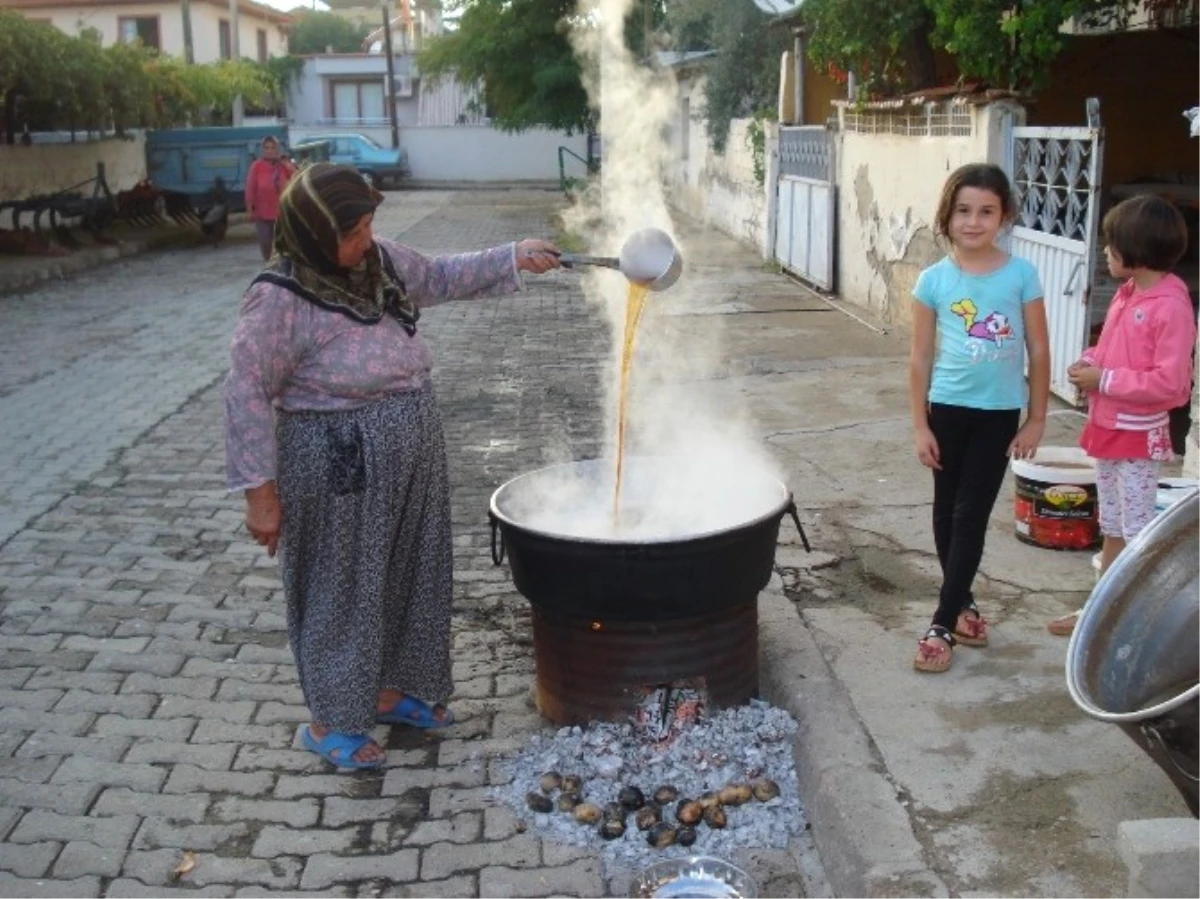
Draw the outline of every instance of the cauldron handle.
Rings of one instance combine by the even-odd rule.
[[[494,565],[498,566],[502,564],[505,558],[506,550],[503,533],[499,531],[499,527],[498,520],[493,514],[489,513],[489,518],[491,529],[491,555]],[[499,545],[497,545],[497,538],[499,535]]]
[[[1200,782],[1200,778],[1185,770],[1175,759],[1171,749],[1166,743],[1161,733],[1153,724],[1144,722],[1140,725],[1140,729],[1147,742],[1156,742],[1171,765],[1184,777],[1193,782]]]
[[[790,499],[786,512],[792,516],[799,533],[801,540],[806,552],[811,552],[811,548],[805,532],[798,515],[798,511],[794,501]]]

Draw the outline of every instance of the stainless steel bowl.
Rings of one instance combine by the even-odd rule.
[[[638,873],[631,885],[631,895],[640,899],[683,899],[688,896],[697,899],[756,899],[757,888],[752,878],[744,871],[730,863],[718,858],[709,856],[691,856],[657,862]]]

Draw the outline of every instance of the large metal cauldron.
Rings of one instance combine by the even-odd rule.
[[[594,720],[620,721],[629,717],[649,690],[682,683],[701,685],[712,708],[740,705],[758,694],[757,596],[770,580],[781,518],[790,511],[800,526],[790,492],[781,482],[750,465],[695,467],[691,460],[644,458],[627,459],[619,530],[612,527],[613,467],[611,460],[594,460],[549,467],[516,478],[496,490],[490,503],[493,560],[499,565],[507,554],[515,586],[532,603],[538,709],[556,724],[584,724]]]
[[[1200,493],[1192,492],[1159,516],[1122,552],[1094,589],[1080,617],[1069,644],[1066,666],[1067,685],[1073,700],[1090,716],[1119,725],[1169,776],[1196,815],[1198,806],[1198,698],[1200,694]]]
[[[490,502],[494,561],[499,565],[506,553],[516,588],[534,604],[595,617],[646,621],[698,616],[728,606],[735,599],[754,598],[770,580],[781,518],[790,512],[800,527],[791,492],[778,480],[755,467],[722,468],[706,472],[692,464],[664,457],[635,457],[626,460],[619,532],[612,528],[613,465],[610,459],[591,460],[548,467],[514,478],[495,491]]]

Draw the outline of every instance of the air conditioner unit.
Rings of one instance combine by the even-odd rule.
[[[410,76],[396,76],[394,81],[395,85],[395,96],[400,97],[412,97],[414,93],[414,79]]]

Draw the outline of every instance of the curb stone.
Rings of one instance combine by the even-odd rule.
[[[803,802],[827,882],[836,896],[949,896],[947,886],[930,867],[877,752],[845,692],[826,663],[800,613],[774,585],[759,595],[761,698],[788,711],[800,724],[792,745]]]
[[[125,239],[110,245],[89,246],[65,256],[32,257],[0,256],[0,295],[19,292],[45,283],[64,279],[72,275],[124,258],[139,255],[153,250],[167,248],[194,238],[200,233],[196,227],[172,226],[169,230],[146,237]],[[233,227],[248,223],[250,219],[244,214],[234,214],[229,217],[228,227]],[[37,259],[41,264],[6,266],[5,260],[24,260]]]

